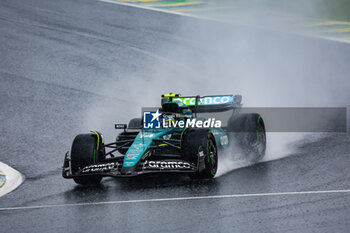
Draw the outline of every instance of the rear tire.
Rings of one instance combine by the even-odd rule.
[[[228,126],[229,130],[233,136],[238,142],[241,146],[243,151],[246,155],[249,162],[256,162],[260,160],[265,154],[266,150],[266,135],[264,122],[262,118],[259,114],[255,113],[249,113],[245,114],[239,114],[238,116],[234,116],[229,119]]]
[[[73,142],[71,150],[71,168],[73,174],[81,170],[86,166],[102,161],[104,158],[104,152],[102,146],[101,136],[99,134],[99,139],[96,134],[81,134],[76,136]],[[101,176],[96,176],[90,175],[88,176],[82,176],[74,177],[73,179],[77,184],[86,185],[95,185],[99,184],[102,178]],[[98,149],[97,148],[97,141],[99,141]]]
[[[182,148],[185,159],[193,163],[197,163],[198,157],[202,152],[204,157],[204,164],[205,168],[200,172],[194,175],[195,178],[213,178],[217,172],[218,164],[218,152],[214,136],[210,131],[211,130],[206,129],[190,128],[185,133],[183,137],[182,144]]]

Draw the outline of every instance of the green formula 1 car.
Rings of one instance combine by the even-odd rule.
[[[161,108],[142,110],[142,117],[130,120],[129,124],[116,124],[114,128],[122,130],[118,135],[115,141],[110,143],[105,143],[102,134],[96,131],[86,134],[77,135],[73,142],[71,152],[66,152],[62,174],[64,178],[73,178],[76,183],[84,185],[99,184],[103,176],[124,177],[129,177],[149,173],[189,173],[191,177],[204,178],[213,178],[218,170],[218,163],[221,151],[233,149],[230,142],[234,140],[242,148],[248,160],[257,161],[264,156],[266,148],[266,139],[264,122],[260,115],[255,113],[240,113],[242,96],[236,95],[196,96],[182,97],[178,94],[162,95]],[[226,120],[219,120],[219,115],[228,116]],[[217,117],[208,117],[213,115]]]

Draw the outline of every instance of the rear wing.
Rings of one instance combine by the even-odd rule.
[[[236,108],[242,107],[241,100],[242,102],[242,95],[224,95],[202,96],[188,96],[184,97],[179,94],[170,94],[168,95],[162,95],[162,104],[168,102],[181,102],[195,113],[215,112],[226,111]]]

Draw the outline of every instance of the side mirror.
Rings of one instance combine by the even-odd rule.
[[[121,129],[125,130],[127,128],[127,124],[115,124],[115,129]]]

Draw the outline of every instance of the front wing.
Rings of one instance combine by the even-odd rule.
[[[99,176],[126,177],[130,177],[139,175],[143,174],[154,173],[193,173],[198,172],[199,168],[196,164],[180,159],[169,159],[149,160],[141,161],[134,167],[123,167],[123,160],[115,161],[107,161],[93,164],[86,166],[73,174],[71,170],[70,163],[69,153],[67,151],[65,158],[62,174],[63,178],[71,178],[81,176],[92,176],[90,175]]]

